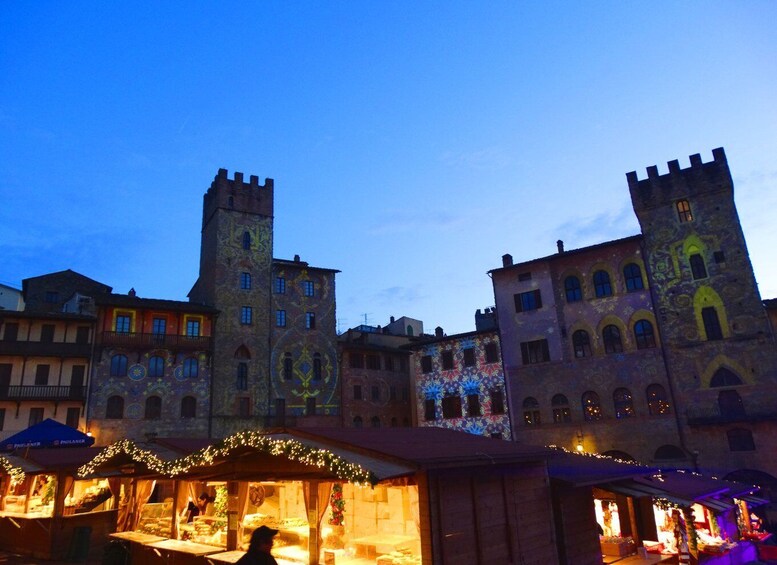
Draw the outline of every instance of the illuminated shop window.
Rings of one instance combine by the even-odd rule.
[[[600,400],[598,394],[592,391],[588,391],[582,395],[582,406],[585,421],[597,421],[602,419],[603,417]]]

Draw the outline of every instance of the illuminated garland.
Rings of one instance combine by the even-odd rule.
[[[215,444],[180,459],[167,462],[161,460],[151,452],[140,448],[130,440],[122,440],[107,447],[90,462],[79,468],[78,475],[84,477],[93,474],[98,467],[117,455],[122,454],[129,455],[133,461],[143,463],[148,469],[171,478],[186,473],[194,467],[205,467],[213,465],[218,458],[226,458],[237,449],[249,447],[274,456],[282,456],[300,463],[325,469],[339,479],[360,485],[364,484],[375,485],[378,481],[374,474],[358,465],[347,461],[327,450],[307,446],[294,439],[283,440],[270,438],[265,434],[255,431],[245,431],[234,434]]]
[[[132,441],[127,439],[123,439],[105,448],[91,461],[78,468],[78,476],[85,477],[94,473],[98,467],[118,455],[124,454],[129,456],[132,460],[144,464],[148,469],[160,474],[172,476],[167,468],[169,464],[165,463],[150,451],[140,448]]]
[[[329,525],[344,526],[345,501],[343,497],[343,489],[341,484],[335,483],[332,488],[332,491],[330,496],[331,516],[329,520]]]
[[[21,483],[25,480],[25,475],[24,471],[20,468],[13,465],[6,457],[0,456],[0,466],[10,477],[10,481],[11,487]]]
[[[567,454],[585,457],[595,458],[597,459],[614,461],[619,463],[637,466],[646,466],[639,462],[634,460],[625,460],[606,455],[584,451],[585,452],[573,451],[568,449],[554,444],[546,445],[546,448],[563,452]]]

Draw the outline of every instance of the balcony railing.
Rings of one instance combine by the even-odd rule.
[[[11,401],[60,401],[65,400],[84,401],[86,396],[86,386],[59,386],[37,385],[12,385],[5,387],[0,387],[0,400]]]
[[[72,357],[89,357],[91,353],[91,345],[87,343],[57,342],[8,341],[0,341],[0,355],[41,356]]]
[[[211,348],[211,337],[207,336],[190,336],[166,334],[103,332],[100,342],[101,346],[108,346],[132,348],[142,348],[146,349],[153,348],[175,349],[182,350],[207,350]]]
[[[689,426],[726,425],[737,423],[751,423],[769,421],[777,421],[777,409],[753,410],[749,409],[745,411],[727,413],[721,413],[719,407],[715,406],[714,407],[689,409],[686,413],[687,422]]]

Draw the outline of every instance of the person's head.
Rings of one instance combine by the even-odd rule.
[[[250,553],[262,552],[266,553],[270,553],[274,540],[274,536],[278,533],[278,530],[270,528],[264,525],[262,525],[253,532],[250,543],[249,550]]]

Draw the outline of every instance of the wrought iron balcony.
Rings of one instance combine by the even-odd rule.
[[[100,346],[107,346],[142,349],[152,349],[156,348],[193,351],[210,349],[212,338],[208,336],[190,336],[170,334],[103,332],[100,341]]]
[[[57,342],[10,341],[0,341],[0,355],[39,356],[70,357],[90,357],[91,351],[91,344],[87,343]]]
[[[0,400],[11,401],[62,401],[66,400],[77,401],[84,401],[86,397],[86,386],[60,386],[38,385],[11,385],[6,387],[0,387]]]

